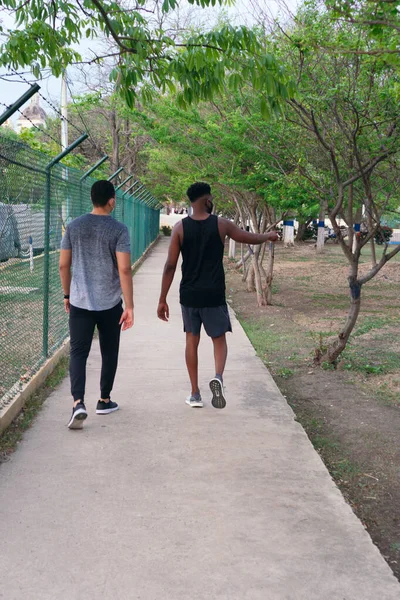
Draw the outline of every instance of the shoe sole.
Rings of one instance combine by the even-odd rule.
[[[86,413],[82,411],[75,414],[73,416],[68,424],[68,428],[71,429],[82,429],[83,427],[84,421],[85,421],[87,417],[87,413]]]
[[[226,407],[226,401],[223,392],[223,387],[219,379],[212,379],[209,384],[209,386],[213,396],[212,399],[212,406],[217,409],[222,409]]]
[[[191,402],[188,400],[186,400],[185,403],[189,406],[195,408],[203,408],[203,402],[199,403],[200,402],[195,403]]]
[[[118,407],[108,409],[104,409],[100,410],[96,409],[96,414],[100,415],[104,415],[109,414],[118,410],[119,410],[119,406],[116,406]]]

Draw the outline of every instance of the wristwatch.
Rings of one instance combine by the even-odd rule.
[[[64,300],[69,300],[70,299],[70,295],[68,294],[64,294]]]

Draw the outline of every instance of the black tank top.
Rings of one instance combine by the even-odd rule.
[[[211,215],[205,220],[197,220],[187,217],[182,220],[183,228],[183,242],[181,250],[183,259],[182,268],[182,279],[180,287],[180,301],[183,306],[198,308],[222,306],[226,303],[225,294],[225,277],[223,265],[224,244],[222,242],[218,227],[218,216]]]

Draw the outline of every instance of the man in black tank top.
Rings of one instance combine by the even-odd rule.
[[[213,206],[210,186],[206,183],[198,182],[190,186],[187,193],[193,209],[193,214],[177,223],[173,229],[168,256],[163,272],[162,285],[158,308],[158,317],[165,322],[169,319],[169,308],[167,302],[167,295],[173,280],[180,253],[182,256],[182,278],[180,286],[180,298],[186,342],[186,362],[192,390],[185,402],[192,407],[203,407],[198,382],[198,348],[202,324],[207,334],[213,340],[215,363],[215,376],[210,382],[213,407],[222,409],[226,406],[223,387],[223,377],[227,356],[226,333],[232,330],[225,295],[225,277],[223,265],[224,245],[227,236],[240,243],[253,244],[261,244],[267,241],[277,241],[278,237],[276,233],[256,234],[242,230],[227,219],[219,218],[212,214]]]

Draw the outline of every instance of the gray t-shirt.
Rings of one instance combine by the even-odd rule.
[[[72,279],[70,293],[70,303],[74,306],[84,309],[94,311],[108,310],[119,303],[122,293],[116,258],[116,252],[123,252],[130,253],[130,239],[127,227],[110,216],[87,214],[73,220],[68,224],[60,248],[67,250],[72,250]]]

